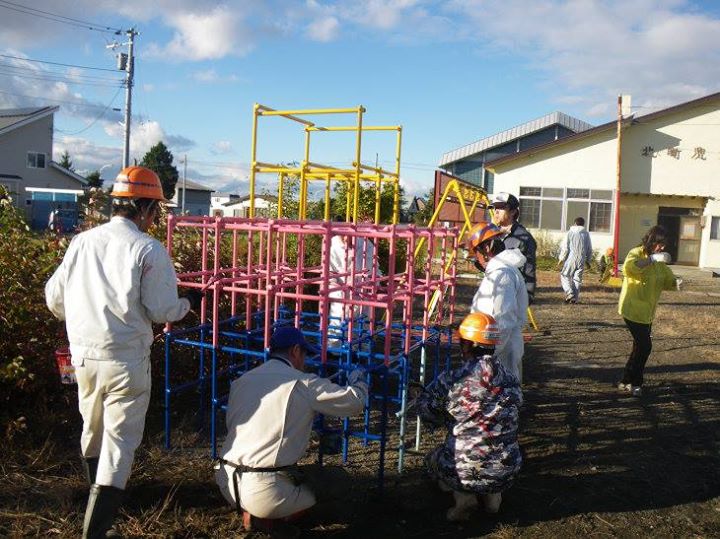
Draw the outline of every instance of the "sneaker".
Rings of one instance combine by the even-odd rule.
[[[573,301],[573,297],[571,296],[569,296],[565,298],[564,302],[567,304],[571,303]]]
[[[626,392],[631,392],[632,390],[632,385],[628,383],[625,383],[621,382],[617,384],[617,388],[621,391]]]
[[[631,393],[633,397],[641,397],[643,393],[642,388],[642,386],[635,386],[631,388]]]

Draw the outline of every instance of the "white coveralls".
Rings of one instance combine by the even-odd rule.
[[[272,358],[243,375],[231,384],[226,419],[228,434],[221,451],[222,459],[235,464],[256,468],[272,468],[293,465],[303,456],[308,446],[315,413],[343,417],[355,415],[363,410],[368,390],[367,385],[361,380],[350,386],[340,386],[316,375],[302,372],[293,368],[285,358]],[[284,471],[267,472],[244,472],[238,479],[239,502],[244,510],[259,518],[284,518],[315,505],[315,495],[307,484],[296,485]],[[234,467],[224,463],[217,470],[216,481],[225,499],[232,504],[236,503],[233,479]]]
[[[359,283],[363,280],[363,276],[367,277],[371,276],[374,263],[375,245],[371,240],[360,237],[355,237],[355,252],[354,256],[356,277],[355,282]],[[346,242],[351,240],[337,234],[331,238],[330,259],[330,273],[341,274],[348,273],[351,269],[345,264],[350,256],[347,252],[349,248]],[[342,302],[330,301],[329,312],[330,319],[329,324],[332,328],[328,333],[328,346],[334,348],[340,347],[342,343],[342,331],[338,329],[349,313]],[[349,275],[345,277],[337,277],[330,280],[330,286],[334,287],[352,282]],[[330,291],[329,297],[339,299],[354,297],[341,290]],[[353,316],[358,317],[362,314],[369,316],[370,308],[355,306],[353,310]],[[376,270],[378,276],[383,275],[379,268]]]
[[[480,312],[494,316],[500,332],[500,341],[496,348],[496,354],[507,371],[515,375],[522,383],[522,359],[524,352],[524,345],[522,330],[527,322],[528,297],[525,282],[519,270],[525,263],[525,256],[517,249],[506,249],[491,259],[487,264],[484,277],[473,299],[471,313]]]
[[[74,237],[61,263],[45,287],[47,306],[56,317],[65,321],[78,385],[79,407],[83,420],[81,451],[85,458],[99,458],[95,484],[124,489],[131,470],[135,450],[141,442],[151,386],[149,353],[153,338],[151,322],[162,323],[182,319],[190,309],[189,300],[178,297],[175,271],[171,260],[162,244],[139,230],[135,223],[125,218],[116,216],[109,222]]]
[[[573,225],[570,228],[560,247],[559,261],[564,263],[560,276],[561,284],[565,294],[566,299],[577,301],[582,282],[585,264],[591,261],[593,257],[591,239],[589,233],[583,226]]]

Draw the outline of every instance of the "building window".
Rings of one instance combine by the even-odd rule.
[[[532,228],[541,228],[549,230],[567,230],[573,225],[576,218],[581,217],[585,220],[588,230],[592,232],[610,232],[612,217],[612,190],[595,190],[576,188],[520,187],[521,215],[520,221],[526,226]]]
[[[46,155],[44,153],[34,152],[27,152],[27,168],[45,168]]]
[[[550,230],[561,230],[562,222],[563,192],[563,188],[520,187],[520,200],[521,210],[520,220],[526,227],[535,228],[542,228]]]
[[[711,218],[710,239],[712,240],[716,240],[720,239],[720,217],[714,216]]]

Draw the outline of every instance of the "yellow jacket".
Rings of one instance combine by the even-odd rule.
[[[640,245],[629,251],[623,266],[624,279],[620,296],[618,311],[623,318],[634,322],[648,325],[653,322],[657,305],[662,290],[672,290],[676,288],[676,278],[667,265],[661,262],[653,263],[643,268],[638,268],[634,261],[648,258]]]

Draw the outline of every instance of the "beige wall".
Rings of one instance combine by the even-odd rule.
[[[704,211],[706,225],[702,231],[699,266],[704,267],[720,267],[720,240],[709,240],[711,216],[720,216],[720,107],[716,103],[668,115],[648,123],[635,123],[625,128],[623,133],[622,170],[622,192],[627,193],[642,193],[660,195],[678,195],[692,197],[708,197],[710,201]],[[597,189],[616,189],[617,142],[615,128],[591,137],[568,143],[515,160],[495,168],[495,190],[519,194],[520,186],[549,187],[571,187]],[[623,195],[621,202],[621,233],[620,252],[622,256],[638,242],[648,227],[657,223],[658,208],[662,206],[703,208],[705,198],[654,197],[650,198]],[[612,244],[612,233],[591,233],[594,248],[602,251]],[[698,158],[695,148],[705,148],[705,159]],[[653,147],[653,152],[648,156],[642,155],[645,147]],[[676,149],[680,152],[674,156],[668,153],[668,149]],[[555,238],[562,237],[563,232],[550,232]]]

